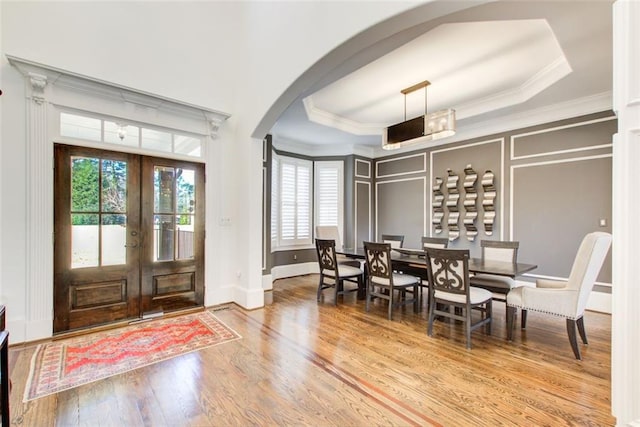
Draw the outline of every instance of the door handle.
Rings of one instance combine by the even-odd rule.
[[[137,243],[133,243],[131,244],[125,244],[124,247],[129,248],[135,248],[139,245]]]

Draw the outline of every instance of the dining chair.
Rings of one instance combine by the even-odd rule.
[[[526,328],[526,314],[528,310],[532,310],[565,318],[568,336],[575,358],[581,361],[581,356],[576,337],[576,326],[584,344],[588,344],[584,324],[584,313],[589,296],[609,250],[612,238],[611,234],[603,232],[595,232],[585,235],[579,247],[568,280],[564,281],[541,279],[537,279],[535,287],[519,287],[511,290],[507,295],[507,337],[510,342],[513,338],[513,331],[516,312],[518,308],[522,310],[522,329]]]
[[[429,237],[423,236],[421,239],[422,244],[423,248],[447,248],[449,242],[448,238]]]
[[[506,302],[506,296],[510,290],[517,286],[515,279],[511,277],[489,274],[477,274],[470,277],[471,286],[481,287],[490,291],[493,293],[493,299]],[[482,256],[483,261],[501,261],[516,264],[519,245],[519,241],[503,241],[481,240]]]
[[[419,311],[418,301],[418,287],[420,283],[420,278],[407,274],[402,274],[394,272],[392,268],[391,257],[391,245],[388,243],[377,243],[364,241],[365,261],[368,274],[367,276],[366,297],[366,311],[368,312],[370,308],[370,303],[373,298],[380,298],[388,301],[388,319],[392,321],[392,314],[395,307],[413,304],[415,313]],[[408,291],[410,291],[412,298],[407,298]]]
[[[341,240],[339,231],[337,226],[316,226],[315,229],[316,234],[315,237],[319,239],[330,240],[334,240],[337,251],[340,251],[343,247]],[[336,258],[339,264],[355,265],[354,260],[350,258],[340,254],[336,254]],[[364,262],[359,262],[360,268],[364,268]]]
[[[429,281],[429,293],[430,299],[427,334],[433,337],[433,324],[437,316],[447,317],[451,320],[458,320],[464,322],[465,326],[466,345],[467,349],[471,349],[471,332],[483,326],[486,334],[491,334],[492,308],[492,294],[488,290],[470,286],[469,275],[469,250],[425,248],[425,254],[427,262],[427,270]],[[480,319],[474,321],[472,311],[480,312]]]
[[[356,291],[364,286],[364,272],[360,267],[359,261],[351,261],[351,265],[347,262],[338,264],[336,256],[336,244],[335,240],[329,239],[315,239],[317,256],[319,267],[320,277],[317,292],[317,301],[319,302],[323,294],[323,290],[330,288],[334,288],[334,304],[337,305],[339,295],[344,295],[350,292]],[[359,287],[351,289],[345,289],[344,285],[344,281],[357,283]]]
[[[448,238],[431,237],[423,236],[421,239],[423,249],[428,248],[447,248],[449,242]],[[428,280],[421,280],[420,291],[420,295],[421,305],[423,300],[424,289],[427,288],[428,293]],[[429,304],[428,297],[427,299],[427,305]]]
[[[392,249],[395,248],[401,248],[403,247],[404,235],[400,235],[382,234],[381,237],[382,243],[386,243],[390,244]]]

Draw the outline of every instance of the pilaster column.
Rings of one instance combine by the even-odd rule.
[[[613,246],[612,331],[612,412],[617,420],[617,425],[627,425],[640,426],[640,367],[638,360],[640,353],[640,284],[638,277],[638,261],[640,257],[640,225],[637,220],[637,213],[640,209],[640,176],[637,171],[640,161],[640,66],[640,2],[635,0],[618,0],[613,4],[614,56],[613,78],[614,109],[618,119],[618,132],[614,139],[613,150]]]
[[[25,337],[26,341],[50,337],[52,332],[53,291],[53,259],[52,255],[53,223],[52,219],[53,205],[53,151],[48,130],[48,104],[46,100],[47,76],[29,72],[27,76],[27,134],[26,149],[27,203],[26,254],[27,258],[26,285],[26,325]]]

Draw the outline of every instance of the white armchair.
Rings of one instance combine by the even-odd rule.
[[[518,308],[522,310],[522,328],[526,328],[526,316],[527,310],[532,310],[566,318],[566,325],[570,343],[576,358],[581,360],[580,350],[577,343],[576,326],[584,344],[588,344],[584,327],[583,316],[589,296],[611,244],[611,235],[603,232],[593,232],[585,236],[578,250],[568,281],[538,280],[535,287],[518,287],[511,290],[507,296],[507,338],[512,341],[515,316]]]

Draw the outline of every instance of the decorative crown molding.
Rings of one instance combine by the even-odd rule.
[[[31,97],[36,103],[41,104],[45,101],[44,91],[47,84],[47,77],[43,75],[31,72],[29,72],[28,75],[31,86],[32,92]]]
[[[216,139],[218,136],[218,132],[223,121],[221,118],[213,117],[215,118],[209,118],[210,134],[210,135],[212,139]]]

